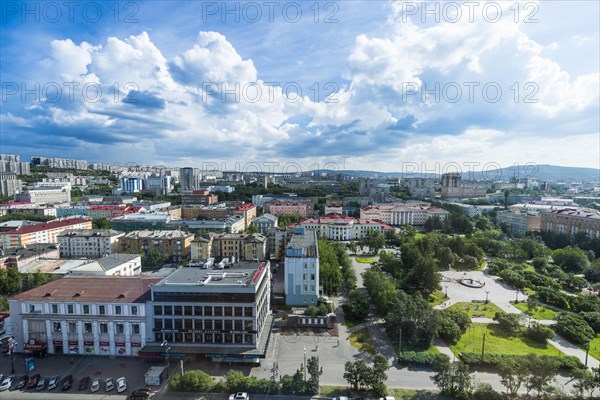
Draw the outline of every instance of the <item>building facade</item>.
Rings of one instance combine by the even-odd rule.
[[[278,217],[268,213],[262,215],[253,219],[251,224],[257,226],[258,230],[262,235],[266,235],[269,229],[278,227]]]
[[[16,173],[10,172],[0,172],[0,196],[13,196],[18,193],[22,190],[22,182],[18,178]]]
[[[600,213],[591,211],[582,211],[567,209],[561,209],[542,212],[541,217],[541,230],[572,235],[583,232],[590,238],[600,238]]]
[[[53,184],[55,186],[45,186],[35,187],[22,192],[14,198],[18,201],[40,204],[52,204],[67,203],[71,201],[71,193],[70,184],[57,186]]]
[[[122,177],[121,180],[121,189],[123,193],[139,193],[142,189],[142,182],[141,178],[137,177]]]
[[[164,352],[164,348],[159,345],[165,341],[171,349],[171,353],[190,355],[202,355],[214,361],[243,362],[256,362],[265,355],[272,325],[270,306],[271,279],[269,262],[256,262],[223,271],[219,271],[196,268],[187,268],[179,269],[152,286],[152,296],[147,309],[151,323],[147,327],[146,337],[152,337],[152,343],[143,348],[142,354],[150,356]]]
[[[497,212],[497,221],[499,224],[504,223],[508,225],[512,231],[519,234],[523,234],[528,231],[540,231],[541,227],[541,214],[534,212],[515,212],[503,210]]]
[[[361,219],[374,220],[380,221],[384,223],[397,226],[406,225],[419,226],[424,225],[429,218],[436,216],[443,221],[449,213],[445,210],[428,205],[395,204],[389,205],[369,206],[361,208],[360,213]]]
[[[295,306],[303,306],[316,305],[318,300],[320,291],[319,284],[319,258],[316,232],[312,229],[294,228],[290,239],[287,244],[285,256],[284,284],[286,300],[286,305]]]
[[[57,240],[60,247],[60,257],[67,258],[85,257],[98,258],[112,254],[117,251],[118,239],[124,235],[124,233],[107,229],[81,229],[79,230],[66,230],[58,235]]]
[[[191,242],[191,259],[194,261],[203,261],[209,258],[214,258],[218,260],[226,258],[244,261],[261,260],[265,259],[267,238],[260,234],[230,234],[226,233],[220,234],[209,233],[198,237]]]
[[[149,297],[151,284],[158,282],[161,278],[137,277],[67,276],[14,296],[9,299],[10,310],[12,323],[21,329],[15,329],[15,340],[26,345],[20,347],[25,353],[42,354],[46,351],[51,354],[122,356],[136,356],[141,348],[146,344],[146,310],[145,303]]]
[[[301,202],[274,202],[272,203],[265,203],[264,207],[265,211],[275,216],[288,215],[303,217],[305,218],[308,213],[308,204]]]
[[[22,227],[18,229],[1,233],[4,249],[10,249],[27,246],[38,243],[58,243],[58,237],[63,231],[71,229],[92,229],[92,224],[91,220],[79,218],[71,218],[63,220],[53,221],[45,223]]]
[[[176,230],[167,230],[157,231],[143,230],[141,231],[132,231],[119,238],[119,251],[132,254],[146,254],[152,250],[157,250],[162,254],[164,258],[168,258],[174,261],[178,261],[189,257],[191,249],[191,242],[195,235]]]
[[[319,237],[326,238],[330,240],[340,240],[344,241],[351,240],[359,240],[365,238],[371,229],[381,232],[394,229],[393,227],[378,221],[348,217],[338,214],[328,214],[318,218],[305,220],[298,224],[299,227],[316,231]]]

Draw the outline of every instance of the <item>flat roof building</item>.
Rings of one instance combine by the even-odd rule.
[[[316,231],[311,229],[298,228],[294,228],[290,239],[286,248],[285,258],[284,283],[286,299],[286,304],[294,306],[303,306],[316,305],[319,297],[319,262],[318,245]]]

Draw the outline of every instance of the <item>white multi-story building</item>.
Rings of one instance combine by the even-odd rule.
[[[20,192],[22,188],[22,184],[21,180],[17,179],[17,174],[10,172],[0,172],[0,196],[12,196],[15,194]]]
[[[34,165],[44,166],[52,168],[60,168],[73,169],[86,170],[88,167],[88,163],[86,160],[76,159],[70,159],[53,157],[37,156],[31,156],[31,163]]]
[[[276,228],[278,225],[278,217],[268,213],[262,215],[253,219],[251,224],[256,226],[261,234],[266,235],[270,228]]]
[[[38,187],[35,187],[23,192],[16,196],[16,201],[28,202],[40,204],[59,204],[71,202],[71,193],[70,184],[62,184],[50,183],[53,185],[51,186],[42,185]]]
[[[316,305],[319,297],[319,259],[316,230],[300,228],[294,228],[290,239],[287,245],[285,254],[284,289],[286,297],[286,304],[293,306],[303,306]]]
[[[27,162],[21,162],[20,155],[10,154],[0,154],[0,173],[5,172],[10,172],[15,173],[18,175],[30,175],[30,164]]]
[[[80,230],[68,230],[64,231],[58,235],[57,239],[60,246],[60,253],[61,257],[65,258],[86,257],[97,258],[112,254],[117,250],[118,242],[119,238],[125,235],[125,233],[107,229],[84,229]]]
[[[497,211],[497,223],[505,223],[509,225],[512,231],[522,234],[528,231],[539,231],[541,228],[541,214],[536,212],[520,212],[504,211]]]
[[[143,189],[147,191],[153,191],[157,194],[162,195],[166,195],[172,191],[172,181],[171,183],[172,177],[170,176],[147,176],[143,182]]]
[[[19,329],[14,329],[16,342],[25,344],[19,348],[25,352],[40,355],[45,353],[56,354],[122,356],[135,356],[146,343],[146,310],[145,303],[150,293],[150,286],[158,282],[160,278],[142,276],[132,277],[67,276],[14,296],[9,300],[11,321]]]
[[[394,229],[393,227],[378,221],[363,219],[359,219],[345,216],[338,214],[328,214],[318,218],[304,220],[297,225],[307,229],[312,229],[316,231],[320,237],[326,238],[330,240],[360,240],[367,236],[369,231],[374,230],[381,232]]]
[[[404,225],[421,226],[430,218],[436,216],[443,221],[448,216],[448,211],[428,205],[398,204],[370,206],[361,208],[360,215],[361,219],[377,220],[387,224],[399,226]]]

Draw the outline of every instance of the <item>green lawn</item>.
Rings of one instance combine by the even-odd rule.
[[[359,263],[363,263],[368,264],[375,262],[377,262],[377,259],[364,257],[356,257],[356,261]]]
[[[520,302],[522,303],[512,304],[518,309],[537,320],[552,320],[559,314],[558,312],[548,308],[540,305],[536,306],[531,310],[528,309],[528,303],[524,302]]]
[[[427,299],[431,306],[433,307],[440,304],[446,300],[447,300],[443,292],[439,290],[436,290],[435,292],[429,295]]]
[[[597,335],[595,339],[594,339],[590,342],[589,355],[599,360],[600,360],[600,335]],[[585,350],[585,346],[581,349]]]
[[[350,344],[360,350],[373,355],[377,354],[376,350],[366,327],[355,332],[349,334]]]
[[[508,336],[501,331],[496,324],[472,324],[462,336],[458,343],[450,346],[451,350],[458,356],[460,352],[471,352],[480,353],[482,349],[483,337],[483,333],[486,331],[485,354],[499,354],[522,355],[532,354],[541,355],[563,355],[560,351],[549,344],[540,344],[525,338]]]
[[[358,392],[353,391],[350,387],[336,386],[320,386],[319,395],[322,397],[334,397],[343,396],[354,397],[358,395]],[[394,389],[388,388],[388,395],[395,397],[396,400],[408,400],[413,399],[415,395],[420,392],[427,392],[420,390],[419,391],[410,389]],[[441,396],[437,397],[435,393],[431,392],[426,393],[432,393],[432,397],[426,397],[433,399],[441,399],[446,398]],[[368,393],[363,396],[369,397]]]
[[[472,303],[463,302],[454,304],[449,308],[459,309],[467,312],[472,319],[475,316],[482,316],[490,318],[494,317],[496,313],[502,311],[499,307],[492,303]]]

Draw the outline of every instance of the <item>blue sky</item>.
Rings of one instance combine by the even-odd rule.
[[[527,162],[600,168],[599,2],[573,1],[475,2],[469,3],[386,1],[261,2],[161,1],[80,2],[73,9],[61,2],[2,2],[0,47],[2,92],[0,119],[0,151],[28,156],[35,154],[86,158],[92,161],[192,165],[215,161],[228,164],[252,162],[296,162],[303,166],[333,164],[346,169],[402,170],[404,163],[424,163],[423,169],[451,163],[469,163],[509,165]]]

